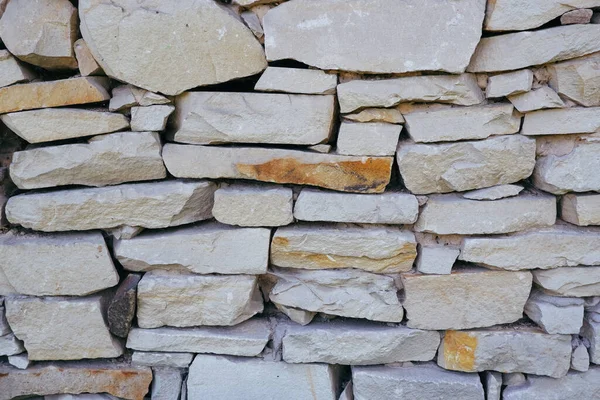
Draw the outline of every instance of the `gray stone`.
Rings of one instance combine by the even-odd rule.
[[[565,104],[554,90],[547,86],[542,86],[529,91],[529,92],[508,96],[509,100],[519,112],[523,113],[543,109],[549,109],[565,107]]]
[[[20,353],[22,354],[11,355],[13,356],[8,356],[8,362],[12,365],[19,369],[26,369],[29,367],[30,363],[27,353]]]
[[[0,50],[0,87],[8,86],[13,84],[32,80],[35,78],[35,74],[27,67],[18,61],[6,50]]]
[[[128,84],[114,87],[112,90],[112,96],[109,103],[109,111],[119,111],[128,109],[135,106],[140,106],[144,107],[154,105],[168,104],[172,102],[170,99],[159,94]]]
[[[453,266],[457,258],[460,253],[460,249],[449,246],[420,246],[419,249],[415,265],[418,272],[425,274],[442,274],[446,275],[450,274]]]
[[[571,358],[571,369],[582,372],[588,371],[590,366],[590,357],[587,348],[580,342],[573,350]]]
[[[593,15],[593,10],[589,9],[577,9],[575,10],[569,11],[561,16],[560,21],[562,25],[577,24],[589,24]]]
[[[486,393],[486,400],[501,400],[502,384],[502,376],[499,372],[493,371],[485,371],[483,380]]]
[[[533,77],[533,72],[529,69],[521,70],[495,75],[489,77],[487,82],[486,93],[486,98],[497,98],[522,93],[527,92],[532,89]]]
[[[255,37],[257,37],[261,43],[263,42],[264,34],[261,21],[256,13],[251,10],[249,11],[245,11],[241,12],[240,16],[243,21],[247,27],[251,30]]]
[[[151,105],[153,106],[137,107],[131,107],[131,129],[135,131],[161,131],[165,129],[168,117],[175,109],[175,107],[171,105]]]
[[[477,190],[467,192],[463,194],[463,198],[474,200],[496,200],[516,196],[524,189],[523,186],[511,184],[505,184]]]
[[[600,108],[596,107],[586,108],[573,107],[575,108],[570,108],[550,110],[542,110],[529,113],[524,117],[523,127],[521,133],[524,135],[562,135],[567,134],[590,133],[596,132],[600,127]]]
[[[528,375],[528,385],[509,387],[504,390],[503,395],[503,400],[529,400],[533,399],[556,400],[589,399],[594,399],[600,390],[600,368],[590,368],[590,370],[584,373],[576,372],[571,372],[562,378],[556,379],[542,376]]]
[[[568,297],[579,297],[600,296],[600,267],[583,266],[581,267],[563,267],[546,270],[533,270],[533,276],[534,282],[542,288],[546,292],[553,295]]]
[[[151,387],[151,396],[152,400],[174,400],[179,399],[181,389],[183,380],[183,376],[182,371],[176,368],[160,367],[152,368],[153,374],[153,379]]]
[[[549,65],[545,68],[550,76],[549,85],[559,94],[577,103],[587,107],[596,106],[600,106],[600,74],[598,70],[600,69],[600,53],[595,53],[588,56]]]
[[[576,298],[565,298],[550,296],[536,290],[532,292],[525,306],[524,311],[527,316],[541,327],[546,333],[555,334],[578,334],[583,323],[584,307],[584,300]]]
[[[110,332],[116,336],[126,339],[131,328],[132,322],[135,316],[137,292],[137,286],[142,276],[138,274],[128,274],[126,278],[120,283],[116,291],[107,308],[107,320]]]
[[[25,347],[23,346],[23,342],[16,337],[13,333],[9,333],[4,335],[0,336],[0,356],[10,356],[20,354],[25,351]]]
[[[294,93],[303,94],[334,94],[337,86],[337,75],[333,74],[328,74],[323,71],[315,69],[304,69],[273,67],[267,67],[253,89],[257,91]]]
[[[13,332],[12,331],[6,319],[5,313],[5,309],[3,305],[0,305],[0,336],[3,336]],[[3,297],[0,303],[4,304],[3,303],[4,301]]]
[[[503,373],[502,376],[502,382],[504,386],[517,386],[522,385],[526,383],[526,377],[523,373],[517,372],[513,372],[511,373]]]
[[[193,359],[194,354],[190,353],[176,352],[157,352],[135,351],[132,353],[131,360],[132,364],[145,366],[158,367],[188,368]],[[156,330],[161,330],[168,329],[170,328],[157,328]],[[136,328],[133,332],[135,332],[142,329]],[[133,341],[137,339],[129,339]],[[151,333],[154,330],[150,330]]]
[[[593,317],[588,314],[584,320],[582,329],[580,333],[583,338],[589,342],[589,350],[590,362],[594,364],[600,364],[600,321],[595,321]]]
[[[102,68],[98,64],[91,53],[88,46],[83,39],[78,39],[74,44],[74,51],[80,73],[82,76],[97,75],[104,75]]]
[[[600,195],[596,194],[567,194],[561,197],[561,218],[566,221],[579,226],[600,225]]]
[[[342,122],[338,134],[336,150],[338,154],[364,156],[394,156],[402,127],[398,125],[379,122],[360,123],[346,122]]]

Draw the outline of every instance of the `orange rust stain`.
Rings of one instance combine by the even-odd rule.
[[[478,342],[476,337],[466,332],[456,331],[447,331],[444,338],[444,353],[445,367],[449,369],[463,371],[471,372],[474,370],[475,358],[475,353]]]
[[[273,246],[274,245],[281,246],[285,246],[289,245],[289,239],[284,237],[274,237],[272,241]]]
[[[303,163],[294,158],[286,158],[276,159],[260,164],[236,164],[237,171],[245,178],[269,182],[303,184],[350,192],[375,193],[383,192],[390,179],[391,168],[393,159],[389,157],[366,157],[364,162],[360,160],[354,161],[344,161],[325,163]]]

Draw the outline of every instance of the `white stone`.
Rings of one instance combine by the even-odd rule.
[[[504,386],[515,386],[522,385],[526,383],[526,377],[523,373],[517,372],[513,372],[511,373],[503,373],[502,376],[502,382]]]
[[[152,105],[154,106],[138,107],[131,107],[131,129],[135,131],[161,131],[165,129],[168,117],[175,109],[175,107],[171,105]]]
[[[489,72],[513,70],[580,57],[600,50],[600,25],[588,24],[590,25],[574,25],[555,27],[529,32],[519,32],[487,37],[481,39],[467,69],[470,72]]]
[[[76,298],[48,298],[26,297],[7,298],[5,302],[7,319],[16,336],[23,341],[27,350],[29,359],[33,361],[46,360],[72,360],[94,358],[112,358],[119,357],[123,352],[122,344],[110,334],[105,321],[104,306],[107,299],[99,295]]]
[[[335,400],[338,372],[337,367],[323,364],[290,364],[283,362],[271,361],[249,358],[240,358],[206,355],[197,355],[190,368],[187,384],[188,394],[188,399],[286,399],[293,395],[293,400]]]
[[[82,230],[117,227],[123,225],[138,226],[148,228],[162,228],[184,224],[211,218],[211,211],[213,203],[213,194],[216,188],[215,183],[203,181],[188,182],[180,181],[166,181],[160,182],[129,184],[103,188],[72,189],[41,193],[23,194],[11,197],[6,206],[6,214],[9,222],[40,231],[55,231]]]
[[[576,225],[582,226],[595,225],[600,225],[600,195],[596,194],[567,194],[561,197],[561,219]]]
[[[31,189],[70,185],[102,186],[119,184],[125,182],[161,179],[166,177],[166,171],[161,156],[161,146],[159,134],[152,132],[120,132],[93,137],[85,144],[71,144],[45,147],[15,152],[10,165],[10,175],[13,182],[21,189]]]
[[[474,200],[496,200],[505,198],[510,197],[517,196],[524,188],[523,186],[511,184],[505,184],[477,190],[467,192],[463,194],[463,198]]]
[[[533,81],[533,72],[528,69],[521,70],[495,75],[488,77],[486,92],[486,98],[496,98],[527,92],[531,90]]]
[[[418,256],[416,260],[416,268],[418,272],[425,274],[440,274],[447,275],[451,273],[454,264],[460,252],[460,249],[449,246],[419,246]]]
[[[1,121],[16,134],[30,143],[37,143],[69,139],[96,135],[118,131],[129,127],[129,120],[122,114],[103,112],[72,108],[49,108],[5,114],[0,116]]]
[[[151,389],[151,400],[172,400],[179,399],[183,378],[182,370],[175,368],[159,367],[157,368],[153,368],[153,379]]]
[[[447,331],[439,348],[437,363],[444,369],[468,372],[477,372],[487,370],[493,370],[506,373],[519,372],[538,375],[545,375],[557,378],[565,376],[570,368],[571,350],[571,335],[551,335],[541,332],[536,329],[491,328],[485,330],[463,331]]]
[[[579,297],[600,296],[600,267],[586,266],[580,267],[563,267],[546,270],[533,270],[533,276],[534,282],[542,288],[546,292],[553,295],[568,297]]]
[[[379,122],[358,123],[348,122],[342,122],[339,130],[336,149],[338,154],[362,156],[394,156],[402,127],[398,125]]]
[[[267,67],[253,89],[257,91],[294,93],[303,94],[334,94],[337,84],[337,75],[333,74],[329,74],[317,69],[304,69],[273,67]]]
[[[164,367],[187,368],[193,360],[194,354],[182,352],[161,352],[133,351],[131,358],[131,362],[136,365]],[[134,339],[136,331],[145,331],[138,328],[133,328],[130,332],[128,339],[133,342],[140,339]],[[157,328],[156,331],[161,330],[168,329],[170,328]]]
[[[269,298],[273,301],[290,307],[294,307],[310,311],[354,318],[363,318],[377,321],[392,322],[401,322],[403,315],[403,309],[397,297],[397,289],[393,278],[352,269],[314,271],[277,269],[273,274],[277,277],[277,283],[270,291]]]
[[[447,141],[453,141],[473,139],[484,139],[493,135],[504,135],[518,132],[520,128],[521,117],[513,109],[512,105],[504,103],[497,103],[493,105],[465,107],[459,107],[410,113],[405,115],[407,132],[416,143],[425,143]]]
[[[383,2],[375,0],[333,0],[322,2],[317,9],[310,0],[302,0],[277,6],[266,14],[263,21],[265,36],[265,50],[269,61],[292,59],[326,70],[340,70],[379,73],[401,73],[415,71],[444,71],[454,73],[464,72],[481,34],[481,26],[485,9],[485,0],[466,0],[450,3],[433,1],[411,0],[400,2]],[[400,49],[410,49],[418,36],[421,50],[396,51]],[[458,15],[461,23],[449,22]],[[422,12],[423,7],[427,9],[427,13]]]
[[[13,84],[32,80],[35,78],[35,74],[27,67],[18,61],[6,50],[0,50],[0,87],[8,86]]]
[[[254,185],[237,183],[229,185],[222,185],[215,193],[215,201],[212,212],[216,220],[224,224],[254,227],[267,226],[267,227],[288,225],[293,222],[293,194],[292,189],[278,186]]]
[[[589,352],[590,362],[594,364],[600,364],[600,321],[595,321],[591,315],[587,315],[584,321],[582,329],[580,335],[589,342]]]
[[[427,275],[411,273],[401,275],[405,296],[403,304],[408,320],[407,327],[432,330],[465,329],[514,322],[522,317],[523,308],[531,290],[532,276],[528,271],[519,272],[493,271],[474,269],[459,269],[448,275]]]
[[[94,58],[89,49],[89,48],[83,39],[78,39],[74,44],[74,51],[80,73],[82,76],[97,75],[104,75],[103,71]]]
[[[279,228],[274,233],[271,245],[270,261],[272,265],[288,268],[317,270],[324,269],[354,268],[376,273],[394,273],[411,270],[416,254],[416,241],[412,232],[394,227],[382,227],[376,226],[354,227],[338,226],[334,224],[298,224],[287,227]]]
[[[531,399],[556,400],[585,399],[594,399],[597,395],[600,388],[600,368],[591,368],[586,373],[572,372],[559,379],[541,376],[529,375],[527,385],[511,387],[506,388],[503,392],[503,400],[533,400]]]
[[[436,102],[463,105],[472,105],[482,103],[485,96],[477,84],[477,80],[475,74],[462,74],[460,75],[438,75],[405,77],[377,80],[356,80],[339,84],[337,88],[338,98],[341,113],[347,113],[365,107],[391,107],[402,102]]]
[[[584,308],[584,303],[582,299],[574,298],[565,298],[550,296],[538,291],[533,291],[525,306],[524,312],[529,318],[535,322],[546,332],[552,334],[578,334],[583,322]]]
[[[169,134],[173,141],[195,144],[242,143],[263,143],[309,145],[325,142],[329,139],[332,129],[335,97],[331,95],[319,96],[261,93],[209,92],[188,92],[176,97],[176,111],[173,117],[173,131]]]
[[[227,276],[211,275],[200,275],[156,270],[146,273],[138,285],[137,292],[137,314],[138,326],[142,328],[157,328],[165,325],[179,327],[207,325],[235,325],[250,318],[263,310],[263,303],[258,289],[256,277],[247,275],[231,275]]]
[[[594,106],[600,106],[600,53],[595,53],[588,56],[549,65],[545,68],[550,76],[549,85],[558,93],[577,103],[587,107]]]
[[[396,124],[403,124],[405,120],[402,114],[398,109],[392,108],[366,108],[356,112],[349,114],[342,115],[342,119],[349,120],[359,122],[384,122]]]
[[[501,400],[502,384],[502,376],[499,372],[493,371],[484,371],[484,385],[486,392],[486,400]]]
[[[467,374],[447,371],[430,364],[409,366],[384,366],[352,367],[352,376],[354,400],[395,400],[401,398],[411,399],[464,400],[484,400],[484,390],[478,374]]]
[[[288,328],[283,339],[283,360],[289,363],[304,363],[317,362],[331,364],[354,365],[361,365],[384,364],[409,361],[428,361],[434,358],[440,341],[439,332],[410,329],[403,326],[384,326],[377,324],[360,321],[334,321],[322,323],[313,323],[307,326],[294,325]]]
[[[417,194],[440,193],[471,190],[502,184],[509,184],[529,177],[534,169],[536,141],[521,135],[504,135],[477,141],[470,141],[442,144],[419,144],[409,141],[401,141],[398,148],[397,157],[400,173],[407,188],[413,193]]]
[[[92,53],[107,75],[120,80],[154,92],[175,95],[194,87],[224,82],[237,78],[253,75],[265,69],[266,63],[262,47],[248,28],[232,12],[213,1],[182,0],[175,2],[159,2],[150,4],[118,0],[107,2],[103,0],[82,0],[79,6],[80,30]]]
[[[436,195],[430,196],[427,203],[422,210],[414,229],[419,232],[429,232],[439,234],[461,234],[466,235],[507,233],[554,225],[556,218],[556,200],[555,196],[532,192],[518,196],[492,201],[483,201],[465,199],[460,195],[456,194]]]
[[[566,107],[564,103],[553,89],[547,86],[542,86],[529,91],[529,92],[508,96],[509,100],[519,112],[523,113],[543,109],[549,109]]]
[[[90,294],[117,285],[119,281],[119,276],[114,266],[106,244],[101,234],[97,232],[83,233],[72,232],[49,235],[21,234],[13,231],[0,235],[0,252],[2,256],[0,267],[8,281],[17,293],[36,296],[76,295],[81,296]]]
[[[20,369],[25,369],[29,367],[30,363],[27,353],[20,353],[22,354],[11,355],[13,356],[8,356],[8,363]]]
[[[524,135],[562,135],[567,134],[590,133],[596,132],[600,127],[600,107],[583,108],[575,107],[571,108],[548,110],[541,110],[526,114],[524,118],[523,127],[521,133]]]
[[[306,221],[322,221],[356,223],[391,224],[411,224],[417,221],[419,207],[418,202],[415,196],[411,194],[391,191],[380,194],[358,194],[330,192],[316,189],[303,188],[300,193],[294,205],[294,217],[299,220]]]
[[[0,337],[0,356],[9,356],[13,355],[20,354],[25,351],[25,347],[23,346],[23,342],[16,337],[13,333],[9,333]]]
[[[210,222],[202,225],[184,227],[176,230],[146,233],[130,239],[114,241],[114,254],[121,265],[126,269],[132,271],[149,271],[157,269],[180,270],[201,274],[217,273],[222,274],[261,274],[266,273],[269,255],[270,230],[259,228],[234,228]]]
[[[573,350],[571,358],[571,369],[582,372],[588,371],[590,366],[590,357],[587,348],[582,344],[578,344]]]
[[[252,319],[230,327],[212,327],[176,328],[160,328],[150,329],[132,328],[127,339],[127,347],[135,350],[133,361],[152,363],[159,362],[163,365],[164,356],[160,356],[167,353],[143,353],[136,350],[158,352],[178,352],[172,354],[193,353],[209,353],[242,356],[257,356],[262,352],[271,336],[271,330],[267,320],[257,319]],[[171,366],[179,366],[184,363],[182,360]],[[173,358],[169,357],[169,363],[174,364]],[[187,364],[191,361],[191,355]]]

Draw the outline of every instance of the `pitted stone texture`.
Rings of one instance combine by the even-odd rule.
[[[564,298],[547,295],[542,292],[536,290],[531,293],[530,297],[525,305],[525,313],[529,318],[535,322],[546,332],[552,334],[578,334],[583,323],[584,307],[584,303],[583,299],[575,298]]]
[[[74,44],[74,51],[80,73],[82,76],[97,75],[104,75],[103,71],[94,58],[89,49],[86,43],[83,39],[78,39]]]
[[[418,272],[425,274],[450,274],[453,266],[460,252],[459,249],[449,246],[443,246],[422,246],[419,248],[418,255],[415,266]]]
[[[105,307],[107,299],[99,295],[80,298],[49,298],[23,297],[9,298],[5,300],[6,312],[7,319],[16,336],[24,342],[30,360],[74,360],[88,358],[112,358],[119,357],[123,352],[122,344],[111,336],[105,321]]]
[[[588,25],[576,25],[556,27],[529,32],[520,32],[494,36],[481,39],[467,69],[470,72],[490,72],[520,69],[535,65],[550,63],[580,57],[600,50],[600,26],[593,24]]]
[[[282,68],[280,67],[267,67],[254,87],[255,91],[294,93],[303,94],[334,94],[337,86],[337,75],[333,74],[328,74],[323,71],[315,69]]]
[[[338,154],[362,156],[394,156],[402,128],[400,125],[376,122],[363,123],[342,122],[338,134],[336,151]]]
[[[525,113],[542,109],[552,109],[565,107],[564,103],[555,91],[551,88],[547,86],[542,86],[525,93],[508,96],[509,101],[514,105],[515,109],[522,113]]]
[[[561,199],[561,219],[576,225],[582,226],[595,225],[600,225],[600,195],[596,194],[566,194]]]
[[[583,108],[575,107],[570,108],[551,110],[541,110],[529,113],[525,115],[522,131],[522,135],[562,135],[567,134],[590,133],[596,132],[600,127],[600,107]],[[547,138],[549,141],[553,138]]]
[[[10,0],[0,20],[0,37],[10,52],[23,61],[47,69],[77,69],[77,62],[74,56],[73,46],[77,36],[78,26],[77,9],[67,0],[39,0],[35,1],[21,0]]]
[[[293,396],[294,400],[332,400],[337,399],[336,387],[339,373],[337,367],[323,364],[289,364],[284,362],[268,361],[252,358],[240,358],[206,355],[197,355],[191,366],[187,382],[188,399],[270,399],[284,399]]]
[[[106,244],[101,234],[97,232],[89,233],[65,233],[49,235],[21,234],[14,231],[0,235],[0,252],[2,256],[0,267],[8,281],[17,293],[36,296],[85,295],[117,285],[119,281],[119,276],[114,266]],[[9,293],[3,293],[0,288],[0,295]]]
[[[583,338],[589,342],[589,352],[590,362],[596,364],[600,364],[600,321],[594,319],[593,315],[588,314],[584,320],[582,329],[580,333]]]
[[[216,220],[225,224],[252,227],[266,226],[267,227],[288,225],[293,222],[293,189],[277,186],[240,184],[236,183],[229,185],[222,185],[215,193],[215,202],[212,212]]]
[[[107,308],[107,320],[110,332],[116,336],[126,339],[131,328],[133,320],[135,316],[137,301],[137,286],[141,278],[141,274],[128,274],[120,283]]]
[[[187,368],[193,360],[194,354],[182,352],[157,352],[133,351],[131,358],[131,363],[135,365],[164,367]],[[164,329],[163,327],[158,329]]]
[[[400,111],[396,109],[392,108],[365,108],[360,111],[349,114],[342,115],[342,119],[358,122],[383,122],[397,124],[403,124],[405,120]]]
[[[267,67],[262,47],[250,30],[245,27],[242,22],[217,3],[212,0],[140,3],[123,0],[82,0],[79,5],[79,13],[81,21],[81,32],[95,58],[108,76],[154,92],[175,95],[194,87],[219,83],[259,73]],[[193,62],[189,58],[195,54]]]
[[[505,388],[503,395],[503,400],[530,400],[534,399],[555,400],[588,399],[594,399],[600,392],[600,367],[595,367],[584,373],[572,372],[561,378],[557,379],[541,376],[529,375],[527,379],[528,383],[527,385],[509,387]]]
[[[403,317],[403,309],[398,299],[396,286],[393,278],[352,269],[315,271],[277,269],[273,273],[277,278],[277,284],[270,290],[269,297],[272,301],[286,306],[299,308],[304,310],[354,318],[363,318],[377,321],[392,322],[400,322]]]
[[[463,74],[459,75],[439,75],[406,77],[378,80],[355,80],[338,85],[337,90],[341,113],[347,113],[365,107],[391,107],[402,102],[436,102],[463,105],[474,105],[483,102],[485,96],[477,84],[477,80],[475,74]]]
[[[470,331],[446,331],[438,352],[438,364],[446,369],[469,372],[492,370],[506,373],[517,372],[539,375],[544,375],[559,378],[565,376],[570,368],[571,350],[571,335],[549,335],[534,329],[491,328],[493,329]]]
[[[447,371],[432,364],[409,366],[386,366],[352,367],[352,374],[354,400],[395,400],[399,398],[413,399],[464,400],[484,400],[484,390],[478,375]]]
[[[175,107],[171,105],[151,105],[153,106],[137,107],[131,107],[131,129],[134,131],[161,131],[165,129],[168,117],[175,109]]]
[[[203,181],[167,181],[162,182],[127,184],[103,188],[73,189],[41,193],[23,194],[9,198],[6,208],[7,219],[12,223],[40,231],[56,231],[83,230],[103,228],[115,228],[123,225],[138,226],[153,229],[174,226],[211,218],[211,211],[213,203],[213,194],[216,188],[215,183]]]
[[[16,85],[0,88],[0,114],[32,109],[102,102],[111,98],[108,92],[109,80],[104,77],[77,77],[75,78],[52,81],[28,83]]]
[[[180,328],[160,328],[150,329],[132,328],[127,340],[127,347],[132,349],[145,351],[162,352],[166,351],[170,352],[205,353],[223,354],[241,356],[256,356],[262,352],[271,336],[271,330],[267,320],[257,319],[252,319],[230,327],[206,327]],[[143,354],[136,351],[134,354],[134,361],[138,358],[135,354]]]
[[[419,205],[415,196],[407,193],[395,192],[387,192],[380,194],[357,194],[329,192],[316,189],[304,188],[300,193],[294,205],[294,217],[299,220],[306,221],[322,221],[356,223],[391,224],[411,224],[417,221]]]
[[[270,261],[272,265],[288,268],[317,270],[322,269],[354,268],[376,273],[396,273],[410,270],[417,254],[414,234],[409,231],[401,230],[397,227],[349,227],[325,224],[310,225],[302,224],[277,229],[272,239]]]
[[[574,229],[564,225],[557,226],[510,235],[490,237],[470,237],[464,238],[459,259],[465,261],[508,270],[535,269],[533,268],[546,269],[566,266],[587,265],[600,265],[600,230],[590,229]]]
[[[534,282],[542,288],[546,292],[553,295],[568,297],[579,297],[600,296],[600,267],[584,266],[582,267],[564,267],[546,270],[533,270],[533,276]]]
[[[340,191],[366,193],[382,193],[390,180],[393,159],[389,157],[368,157],[335,155],[293,150],[269,148],[199,146],[167,144],[163,148],[163,159],[168,170],[172,175],[182,178],[209,178],[214,179],[223,178],[256,180],[265,182],[284,183],[317,186]]]
[[[257,285],[257,280],[256,276],[242,275],[223,276],[215,275],[200,275],[156,270],[145,274],[138,286],[138,303],[137,314],[138,326],[142,328],[157,328],[165,325],[179,327],[206,325],[235,325],[250,318],[263,310],[263,303]]]
[[[405,115],[407,132],[416,143],[423,143],[477,139],[484,139],[493,135],[504,135],[519,132],[521,119],[519,115],[513,111],[513,105],[502,103],[484,106],[460,107],[410,113]]]
[[[486,90],[486,97],[491,98],[497,98],[526,92],[531,90],[533,81],[533,72],[528,69],[527,69],[490,76],[488,79]]]
[[[36,364],[25,370],[21,370],[4,365],[0,366],[0,386],[7,389],[0,392],[0,400],[8,400],[27,395],[51,395],[68,392],[73,394],[88,393],[107,393],[128,400],[143,400],[148,391],[152,378],[151,368],[141,367],[133,367],[127,364],[111,362],[87,362],[79,362]]]
[[[496,200],[504,198],[517,196],[524,188],[523,186],[511,184],[507,184],[505,185],[500,185],[482,189],[467,192],[463,194],[463,198],[474,200]]]
[[[73,144],[44,147],[23,151],[15,152],[10,167],[10,175],[13,182],[21,189],[33,189],[69,185],[103,186],[135,181],[141,181],[166,178],[166,171],[161,156],[161,146],[159,134],[152,132],[120,132],[107,135],[103,135],[91,138],[87,144]]]
[[[127,240],[117,240],[114,244],[114,253],[117,259],[125,269],[133,271],[149,271],[159,269],[190,271],[199,274],[217,273],[222,274],[262,274],[266,272],[269,254],[270,230],[259,228],[234,228],[215,223],[207,223],[196,226],[184,227],[176,230],[146,233]]]
[[[600,53],[596,53],[581,58],[548,65],[546,68],[550,76],[549,84],[558,93],[577,103],[587,107],[594,106],[600,106]]]
[[[174,131],[170,135],[175,142],[198,144],[239,143],[261,143],[311,145],[327,141],[331,133],[334,110],[334,96],[317,96],[259,93],[205,92],[188,92],[177,97],[176,102],[177,109],[172,119]]]
[[[455,191],[463,191],[516,182],[531,176],[535,163],[536,141],[521,135],[506,135],[478,141],[452,143],[444,144],[417,144],[410,141],[401,141],[398,147],[397,157],[400,173],[407,188],[412,192],[416,194],[443,193]]]
[[[26,66],[18,61],[6,50],[0,50],[0,87],[8,86],[13,84],[32,80],[35,78],[35,74]]]
[[[402,2],[383,2],[376,0],[332,0],[321,3],[316,9],[310,0],[301,0],[278,6],[269,11],[264,17],[265,47],[268,60],[294,59],[321,69],[355,71],[375,73],[401,73],[415,71],[442,71],[457,73],[464,71],[481,35],[481,23],[484,17],[485,1],[477,0],[466,0],[450,3],[410,0]],[[411,48],[416,33],[419,38],[421,52]],[[460,23],[448,23],[459,15]],[[427,7],[428,13],[422,13],[422,7]]]
[[[359,321],[333,321],[324,323],[313,323],[307,326],[292,325],[288,328],[283,339],[283,360],[289,363],[303,363],[318,362],[330,364],[355,365],[362,365],[383,364],[410,361],[428,361],[434,359],[440,340],[439,333],[434,331],[425,331],[407,328],[403,326],[387,326]]]
[[[480,201],[466,199],[457,194],[436,195],[430,196],[420,215],[414,229],[419,232],[428,232],[440,234],[461,234],[466,235],[507,233],[554,225],[556,218],[556,197],[539,193],[527,193],[517,196],[491,201]]]
[[[426,275],[411,273],[402,275],[405,297],[403,304],[406,310],[409,327],[430,330],[463,329],[491,326],[498,324],[514,322],[522,317],[524,305],[528,298],[532,283],[532,276],[528,271],[518,272],[475,270],[458,270],[449,275]]]
[[[30,143],[37,143],[69,139],[96,135],[118,131],[129,127],[129,120],[122,114],[103,112],[72,108],[63,108],[53,109],[52,108],[11,113],[0,116],[1,121],[16,134]]]

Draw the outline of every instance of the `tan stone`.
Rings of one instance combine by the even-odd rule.
[[[175,107],[171,105],[151,105],[153,106],[136,107],[132,107],[130,111],[131,113],[131,129],[134,131],[161,131],[165,129],[169,115],[175,110]]]
[[[94,103],[108,100],[110,96],[107,90],[109,83],[108,79],[101,77],[81,77],[61,80],[22,84],[0,88],[0,114],[10,113],[11,112],[31,109],[64,106],[78,104]]]
[[[561,16],[560,21],[562,25],[577,24],[589,24],[593,15],[593,9],[585,9],[581,8],[583,9],[578,9],[567,12]]]
[[[547,86],[542,86],[529,91],[529,92],[508,96],[509,100],[519,112],[524,113],[537,110],[544,109],[560,108],[565,107],[564,103],[553,89]]]
[[[342,122],[338,133],[336,150],[338,154],[346,155],[367,156],[394,156],[402,128],[403,127],[398,125],[378,122],[361,123],[347,122]]]
[[[74,46],[74,50],[78,65],[81,76],[98,75],[104,75],[102,68],[98,64],[91,53],[87,45],[83,39],[80,39],[75,42]]]
[[[584,194],[580,195],[572,194],[565,194],[561,200],[561,219],[576,225],[582,226],[595,225],[600,225],[600,195],[596,194]]]
[[[600,106],[600,53],[595,53],[590,55],[572,60],[562,62],[548,65],[546,69],[550,76],[549,85],[560,94],[577,103],[587,107],[596,106]]]
[[[596,266],[584,266],[580,267],[563,267],[545,270],[533,270],[533,276],[534,282],[543,289],[544,292],[557,296],[570,297],[583,297],[600,296],[600,267]]]
[[[592,133],[600,128],[600,107],[584,108],[575,107],[571,108],[548,110],[540,110],[526,114],[521,132],[524,135],[554,135]],[[545,140],[552,140],[548,138]]]
[[[219,178],[246,179],[278,183],[288,183],[323,187],[340,191],[370,193],[382,193],[390,180],[392,157],[365,157],[334,155],[293,150],[246,147],[226,147],[167,144],[163,148],[163,159],[168,170],[172,175],[182,178]]]
[[[33,80],[35,78],[35,74],[27,67],[18,61],[6,50],[0,50],[0,87],[8,86],[16,83]]]
[[[402,114],[399,110],[395,109],[375,108],[367,108],[352,114],[348,114],[342,115],[343,119],[359,122],[384,122],[396,124],[403,124],[405,120]]]
[[[490,76],[487,81],[486,93],[486,97],[491,98],[496,98],[526,92],[531,90],[533,81],[533,71],[527,69]]]
[[[305,69],[272,67],[267,67],[256,84],[254,89],[257,91],[274,92],[280,92],[304,94],[334,94],[337,84],[337,75],[333,74],[328,74],[323,71],[315,69]]]
[[[109,103],[109,111],[121,111],[136,106],[140,106],[144,107],[152,105],[158,105],[171,103],[170,99],[164,96],[130,85],[121,85],[112,89],[112,96]]]
[[[505,185],[500,185],[482,189],[467,192],[463,194],[463,198],[474,200],[496,200],[509,197],[517,196],[524,188],[523,186],[511,184]]]

